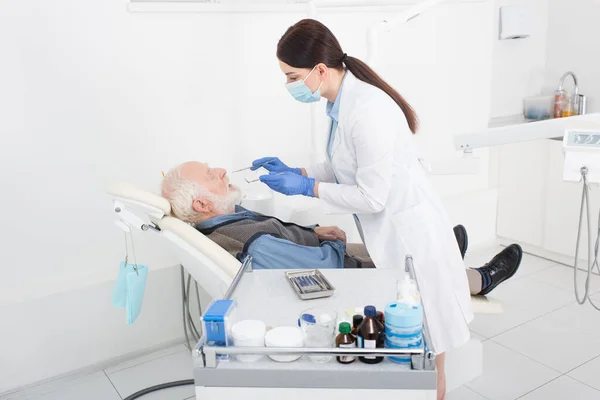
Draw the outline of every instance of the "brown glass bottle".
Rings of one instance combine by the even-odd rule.
[[[353,316],[353,325],[351,333],[353,335],[356,337],[357,336],[357,332],[356,331],[358,327],[362,322],[363,320],[363,316],[358,314]]]
[[[351,328],[349,323],[344,322],[339,324],[339,334],[336,338],[335,342],[337,347],[344,348],[356,348],[356,338],[351,334]],[[337,359],[338,362],[344,364],[349,364],[355,361],[356,357],[354,356],[338,356]]]
[[[362,348],[369,349],[384,348],[384,338],[382,334],[384,330],[384,326],[376,317],[376,310],[374,306],[365,306],[365,317],[357,329],[357,347]],[[376,364],[383,361],[383,357],[378,357],[370,356],[368,357],[359,357],[359,360],[364,363],[371,364]]]

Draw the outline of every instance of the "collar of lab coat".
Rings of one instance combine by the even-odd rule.
[[[334,103],[328,101],[327,103],[326,114],[333,120],[337,123],[339,122],[339,111],[344,85],[349,75],[351,75],[350,71],[346,69],[346,73],[345,73],[336,98]]]

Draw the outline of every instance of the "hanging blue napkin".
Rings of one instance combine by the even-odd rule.
[[[147,266],[131,264],[124,262],[120,262],[119,272],[112,297],[112,305],[119,308],[125,308],[126,314],[127,324],[133,324],[140,314],[144,295],[148,272]],[[134,267],[138,267],[136,272]]]

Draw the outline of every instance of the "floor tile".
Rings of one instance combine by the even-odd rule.
[[[132,359],[126,361],[111,367],[105,369],[105,372],[109,375],[131,367],[135,366],[167,356],[177,353],[182,352],[190,352],[183,344],[157,351]]]
[[[108,375],[110,379],[122,397],[126,397],[142,389],[159,384],[168,382],[193,378],[193,366],[191,356],[189,352],[180,352],[132,367]],[[193,397],[195,393],[193,385],[167,389],[152,393],[144,396],[144,400],[181,400]]]
[[[69,386],[46,394],[35,397],[28,397],[29,399],[40,400],[79,400],[83,399],[88,400],[121,400],[121,398],[109,380],[103,372],[100,372],[88,375],[71,382]]]
[[[592,388],[586,385],[576,381],[566,376],[563,376],[524,396],[518,400],[585,400],[600,399],[600,391]]]
[[[560,265],[552,261],[542,258],[528,254],[524,254],[519,268],[516,274],[510,279],[517,279],[528,276],[555,266]]]
[[[578,381],[586,384],[600,390],[600,357],[598,357],[566,374],[570,377]]]
[[[558,377],[559,373],[532,360],[489,340],[483,343],[484,356],[483,361],[483,372],[482,376],[465,385],[470,389],[490,400],[513,400],[533,390]]]
[[[574,292],[574,268],[558,265],[530,275],[531,278],[548,284],[557,288],[565,290],[573,294]],[[590,276],[590,294],[594,294],[600,292],[600,276],[594,274]],[[581,294],[583,295],[585,280],[587,276],[587,272],[578,270],[577,277],[578,287]]]
[[[469,326],[471,330],[485,337],[493,337],[571,303],[574,301],[572,294],[542,282],[537,281],[528,276],[516,280],[512,280],[498,286],[490,295],[502,303],[503,313],[499,314],[477,314]]]
[[[561,372],[566,373],[576,367],[600,355],[600,312],[594,310],[588,303],[582,306],[578,304],[572,304],[493,338],[492,340],[533,359],[545,365]]]
[[[468,388],[464,386],[460,387],[447,394],[446,400],[487,400],[486,398],[480,395]]]
[[[471,339],[475,339],[479,340],[483,342],[484,341],[488,339],[486,337],[475,332],[471,331]]]
[[[56,392],[63,391],[73,386],[83,385],[87,382],[95,382],[98,380],[106,379],[106,376],[103,371],[98,371],[94,373],[86,373],[58,378],[50,381],[26,388],[19,392],[0,398],[3,400],[21,400],[36,399],[45,395]]]

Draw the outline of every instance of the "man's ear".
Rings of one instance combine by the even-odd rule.
[[[192,204],[192,206],[193,210],[199,213],[209,213],[213,211],[213,205],[211,201],[204,199],[195,199]]]

